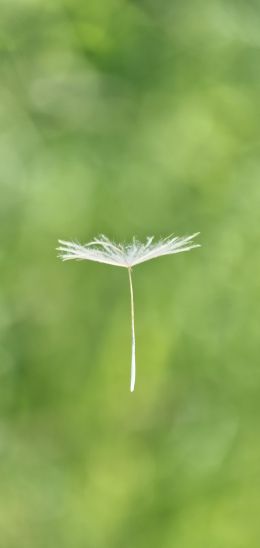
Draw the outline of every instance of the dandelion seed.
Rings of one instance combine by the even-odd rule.
[[[134,237],[132,243],[126,244],[118,244],[111,241],[105,236],[101,235],[85,245],[81,245],[77,243],[59,240],[60,245],[57,249],[59,252],[59,256],[63,261],[70,260],[88,260],[126,268],[128,269],[130,293],[131,313],[132,354],[131,363],[130,391],[134,392],[136,373],[135,342],[134,293],[133,295],[132,272],[133,267],[144,262],[163,256],[188,251],[201,245],[199,244],[194,244],[193,240],[199,233],[199,232],[187,237],[177,237],[169,236],[154,243],[154,237],[148,237],[145,243],[139,242]]]

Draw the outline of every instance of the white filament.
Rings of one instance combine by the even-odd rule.
[[[130,387],[130,391],[133,392],[135,387],[136,372],[136,368],[135,347],[135,331],[134,310],[134,302],[133,289],[131,272],[131,268],[128,268],[129,280],[130,289],[131,305],[131,322],[132,342],[132,346],[131,367],[131,372]]]

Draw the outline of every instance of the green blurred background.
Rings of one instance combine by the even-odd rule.
[[[258,548],[260,544],[260,369],[259,365],[260,241],[260,0],[198,1],[164,0],[1,0],[0,63],[0,407],[0,547],[7,548]],[[94,263],[63,263],[56,258],[57,238],[76,239],[83,243],[102,233],[119,242],[133,237],[184,235],[201,230],[201,249],[144,264],[134,270],[137,343],[137,382],[135,394],[130,394],[130,303],[126,271]]]

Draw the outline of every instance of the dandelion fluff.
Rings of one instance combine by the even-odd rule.
[[[147,237],[146,242],[142,243],[134,238],[131,243],[123,244],[114,243],[105,236],[101,235],[90,242],[84,245],[73,242],[59,240],[58,255],[63,261],[72,260],[88,260],[126,268],[128,269],[130,293],[131,317],[132,350],[131,365],[130,391],[133,392],[135,387],[136,373],[135,342],[134,293],[133,295],[132,272],[133,267],[144,262],[163,256],[188,251],[201,245],[199,244],[194,244],[193,240],[199,233],[199,232],[187,237],[177,237],[169,236],[154,243],[154,237]]]

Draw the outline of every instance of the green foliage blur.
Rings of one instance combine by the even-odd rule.
[[[0,59],[0,536],[0,548],[258,548],[260,544],[260,396],[260,156],[260,3],[255,0],[186,0],[1,0]],[[141,265],[134,270],[137,344],[137,381],[135,393],[129,393],[130,363],[130,300],[126,271],[99,264],[58,261],[56,250],[58,238],[86,242],[101,233],[119,242],[148,236],[187,235],[200,230],[202,248]]]

